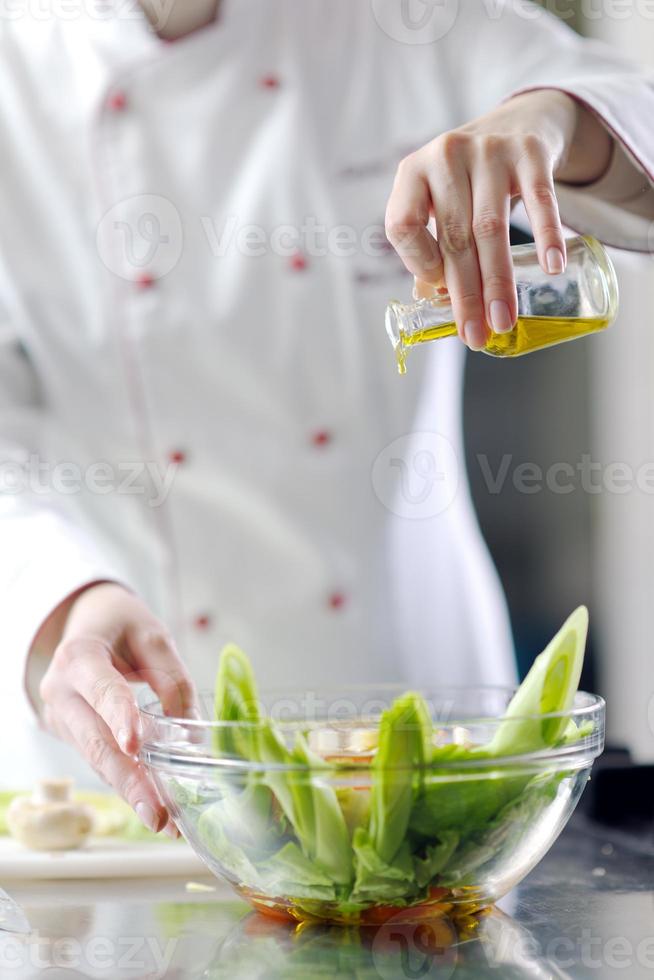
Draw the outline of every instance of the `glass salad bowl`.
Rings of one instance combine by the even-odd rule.
[[[576,691],[578,676],[564,675],[575,655],[560,654],[535,667],[518,691],[502,688],[443,689],[406,693],[394,687],[307,692],[270,692],[256,696],[248,661],[235,647],[223,656],[216,693],[200,697],[206,721],[166,717],[151,696],[140,703],[145,735],[140,756],[184,836],[211,871],[228,882],[258,910],[281,918],[375,925],[392,918],[409,922],[436,915],[469,914],[496,901],[523,878],[546,853],[572,814],[604,740],[604,702],[598,696]],[[566,685],[573,684],[565,710],[548,710]]]

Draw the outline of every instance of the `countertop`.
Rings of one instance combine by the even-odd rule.
[[[382,980],[468,978],[590,978],[621,977],[630,980],[654,977],[654,851],[650,842],[597,827],[581,815],[574,818],[542,863],[496,908],[458,929],[445,919],[411,926],[390,922],[376,930],[304,925],[298,928],[260,916],[212,878],[197,879],[215,890],[190,892],[184,879],[42,882],[1,882],[22,905],[34,930],[29,940],[0,932],[0,976],[4,978],[87,978],[173,980],[228,978],[234,980],[325,977]]]

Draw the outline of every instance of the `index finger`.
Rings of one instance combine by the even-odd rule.
[[[398,170],[387,206],[385,224],[387,237],[410,272],[420,280],[434,285],[443,281],[443,262],[438,244],[427,228],[432,204],[429,186],[425,177],[416,166],[403,161]]]
[[[156,833],[163,829],[168,821],[169,815],[144,767],[132,758],[121,753],[113,741],[111,733],[105,724],[78,695],[72,694],[67,709],[62,734],[65,739],[76,746],[95,771],[132,806],[143,823]]]
[[[141,679],[147,682],[160,699],[165,715],[190,718],[199,717],[197,697],[193,681],[170,636],[159,626],[131,629],[128,634],[131,659]]]
[[[110,651],[100,641],[88,640],[76,640],[68,646],[68,678],[71,686],[103,720],[124,753],[132,755],[137,749],[142,735],[141,722],[133,691],[128,682],[112,664]]]

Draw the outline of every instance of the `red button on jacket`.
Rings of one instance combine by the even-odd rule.
[[[154,276],[146,272],[142,272],[137,276],[135,281],[137,286],[141,289],[147,289],[151,288],[155,284],[155,280]]]
[[[279,77],[271,73],[264,75],[259,79],[259,83],[262,88],[275,89],[279,88],[281,83]]]
[[[297,271],[302,271],[306,269],[308,265],[308,260],[302,253],[298,253],[291,257],[289,263],[292,270]]]
[[[111,93],[108,97],[107,102],[107,106],[111,111],[118,112],[125,110],[127,107],[128,102],[126,92],[118,90]]]
[[[328,445],[332,440],[332,433],[327,430],[318,430],[312,434],[311,441],[314,446],[319,448]]]

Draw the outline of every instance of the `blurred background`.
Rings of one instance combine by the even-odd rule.
[[[608,736],[611,742],[628,746],[638,761],[654,761],[654,344],[654,257],[610,250],[620,281],[621,307],[618,322],[607,333],[507,363],[482,356],[467,357],[465,415],[468,468],[479,519],[508,595],[521,674],[576,604],[585,603],[590,607],[591,633],[583,686],[609,697]],[[603,40],[629,56],[654,67],[654,11],[645,4],[592,0],[556,0],[541,3],[583,34]],[[552,463],[569,462],[578,474],[572,493],[518,492],[510,479],[517,465],[531,462],[546,472]],[[623,464],[644,477],[650,465],[649,491],[633,486],[618,494],[603,487],[604,476],[619,472],[612,464]],[[499,475],[509,456],[508,476],[499,492],[490,491],[485,474]],[[593,493],[583,488],[578,467],[585,467]],[[516,228],[515,242],[527,240]]]

